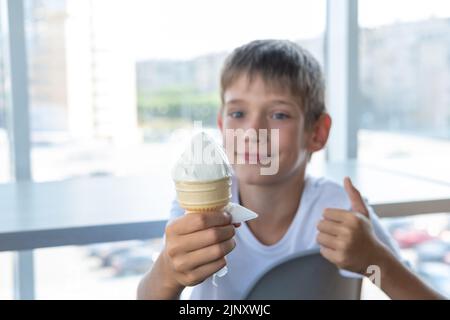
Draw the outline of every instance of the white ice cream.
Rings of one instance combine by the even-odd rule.
[[[193,137],[189,145],[178,160],[173,168],[172,175],[174,181],[202,182],[207,181],[212,181],[222,179],[226,177],[231,177],[232,173],[232,169],[225,153],[222,147],[214,141],[214,139],[205,133],[201,132]]]

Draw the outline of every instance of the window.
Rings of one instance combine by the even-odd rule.
[[[220,69],[226,55],[237,46],[255,39],[266,38],[285,38],[297,41],[312,51],[319,60],[323,61],[323,35],[325,28],[325,1],[295,1],[287,0],[261,3],[257,1],[226,1],[221,6],[204,0],[186,2],[174,1],[126,1],[26,0],[26,22],[31,101],[32,153],[32,168],[34,181],[58,180],[82,176],[148,174],[159,171],[169,172],[168,161],[158,156],[170,150],[171,136],[176,129],[191,127],[194,120],[201,120],[204,127],[214,128],[216,115],[219,104],[218,84]],[[258,15],[253,14],[258,6]]]
[[[8,104],[6,70],[6,55],[7,33],[2,18],[0,21],[0,183],[4,183],[11,180],[10,155],[10,148],[7,122],[8,112]],[[2,11],[1,2],[0,3],[0,15],[5,15]]]
[[[435,214],[431,215],[401,218],[394,218],[384,219],[383,224],[398,244],[401,250],[402,257],[407,261],[412,269],[426,282],[436,290],[445,296],[450,296],[450,214]]]
[[[7,252],[0,252],[0,264],[1,268],[0,277],[0,300],[9,300],[13,299],[13,293],[14,295],[13,289],[14,285],[13,280],[14,280],[13,265],[13,253]]]
[[[382,1],[359,0],[360,47],[360,87],[361,93],[358,141],[359,145],[358,157],[360,161],[399,173],[434,182],[441,185],[450,185],[450,175],[446,174],[450,153],[450,2],[441,0],[410,0]],[[402,253],[414,269],[426,282],[445,295],[450,294],[449,233],[449,214],[444,214],[383,220],[385,224],[402,249]]]
[[[359,158],[365,160],[379,163],[380,159],[422,159],[440,163],[440,159],[449,159],[450,155],[450,44],[448,36],[450,29],[450,2],[437,0],[427,1],[414,0],[380,1],[361,0],[359,18],[360,28],[360,70],[361,112],[359,139]]]
[[[113,243],[105,243],[82,247],[64,247],[35,250],[36,294],[36,299],[55,300],[61,299],[110,300],[124,299],[131,300],[136,299],[138,284],[144,273],[150,269],[158,256],[162,245],[162,238],[145,241],[133,241]]]
[[[0,184],[11,182],[12,178],[11,171],[10,142],[10,138],[8,122],[9,103],[8,102],[8,93],[9,87],[7,83],[7,69],[8,64],[6,51],[7,47],[8,35],[4,17],[6,13],[4,10],[4,1],[0,0]],[[6,300],[13,299],[14,274],[13,271],[13,254],[9,252],[0,252],[0,300]]]

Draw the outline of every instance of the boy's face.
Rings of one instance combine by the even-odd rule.
[[[266,139],[247,139],[245,145],[245,152],[234,150],[226,149],[232,163],[236,174],[240,181],[249,184],[257,184],[261,185],[279,183],[294,175],[304,174],[309,153],[322,149],[328,137],[329,125],[326,131],[326,137],[322,137],[320,145],[317,144],[316,127],[306,131],[305,127],[303,111],[291,94],[273,89],[265,84],[261,77],[255,76],[250,83],[247,76],[241,76],[224,91],[224,104],[223,109],[218,118],[218,124],[224,138],[224,146],[228,145],[226,130],[231,129],[241,129],[245,130],[254,129],[257,133],[261,129],[267,129],[268,134]],[[268,166],[260,164],[250,164],[248,160],[252,155],[252,149],[251,144],[260,146],[265,144],[272,161],[278,161],[278,171],[272,175],[262,175],[260,168]],[[271,141],[271,129],[279,129],[279,141]],[[237,157],[245,159],[246,164],[239,164]],[[273,148],[275,142],[278,148]],[[258,134],[258,138],[265,137]],[[319,133],[324,131],[322,127]]]

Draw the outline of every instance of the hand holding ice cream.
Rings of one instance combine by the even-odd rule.
[[[161,255],[164,266],[160,269],[168,272],[165,283],[170,285],[169,291],[174,292],[179,292],[187,286],[194,286],[202,282],[226,266],[225,256],[233,250],[236,244],[233,238],[235,234],[235,228],[231,222],[231,217],[222,211],[216,211],[206,212],[207,211],[193,214],[187,214],[173,221],[166,229],[166,241],[165,248]]]
[[[203,132],[193,137],[190,144],[177,162],[173,170],[173,177],[180,206],[185,209],[187,214],[170,224],[166,231],[166,243],[165,258],[179,284],[186,286],[194,285],[203,281],[211,275],[223,276],[227,273],[225,256],[234,249],[235,243],[233,238],[235,231],[232,223],[239,223],[258,217],[255,213],[236,204],[230,203],[231,195],[231,179],[232,171],[224,151],[213,139]]]

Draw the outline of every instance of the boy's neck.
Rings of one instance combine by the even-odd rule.
[[[305,170],[300,170],[299,174],[295,175],[280,183],[262,186],[260,185],[250,185],[239,182],[239,194],[241,204],[259,215],[257,219],[247,222],[248,226],[256,238],[265,245],[271,245],[276,243],[284,236],[297,212],[304,187],[305,181]]]

